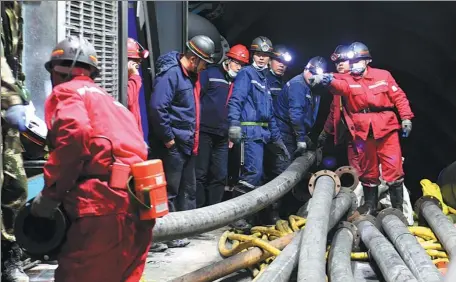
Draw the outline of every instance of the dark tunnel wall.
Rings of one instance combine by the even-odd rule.
[[[284,44],[293,50],[295,59],[287,74],[287,79],[301,72],[308,59],[320,54],[329,60],[330,55],[337,45],[360,41],[366,44],[370,48],[373,59],[372,66],[389,70],[407,94],[416,117],[413,121],[413,130],[409,139],[402,139],[403,154],[406,159],[404,167],[406,174],[406,186],[414,192],[412,198],[417,199],[421,190],[419,181],[425,177],[435,182],[441,169],[456,160],[456,78],[456,2],[325,2],[226,2],[224,16],[214,22],[221,34],[225,36],[231,45],[241,43],[248,46],[253,38],[260,35],[268,36],[275,44]],[[328,112],[331,97],[324,97],[318,122],[313,133],[319,134]]]

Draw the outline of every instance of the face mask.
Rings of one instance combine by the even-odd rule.
[[[358,62],[350,65],[350,70],[352,74],[356,75],[360,75],[365,72],[366,66],[363,62]]]
[[[234,71],[230,69],[228,69],[228,74],[231,78],[235,78],[237,76],[237,72]]]
[[[255,60],[252,64],[253,67],[258,70],[261,71],[266,70],[264,69],[268,68],[268,67],[267,63],[264,67],[260,67],[256,64]]]

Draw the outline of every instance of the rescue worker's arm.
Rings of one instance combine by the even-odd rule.
[[[279,129],[277,125],[276,119],[273,113],[274,109],[273,108],[273,104],[272,97],[271,95],[267,95],[269,96],[269,105],[270,103],[269,112],[271,113],[270,116],[271,117],[268,123],[268,127],[271,133],[271,138],[272,142],[276,142],[280,140],[281,140],[281,134]]]
[[[231,126],[240,126],[241,111],[242,111],[245,102],[247,98],[249,93],[251,80],[248,75],[246,71],[241,70],[238,74],[234,83],[232,95],[228,102],[228,121]]]
[[[171,106],[172,101],[175,93],[174,84],[170,76],[157,76],[155,82],[154,89],[151,96],[149,104],[149,112],[150,116],[149,121],[151,122],[154,132],[161,141],[166,144],[175,139],[175,137],[172,131],[170,117],[169,113]]]
[[[128,109],[131,111],[132,106],[139,103],[139,92],[142,85],[142,80],[139,74],[133,74],[129,76],[128,81],[127,87],[128,87],[127,92],[127,96]]]
[[[24,90],[20,88],[17,84],[12,71],[4,55],[3,43],[0,41],[0,55],[1,60],[0,64],[1,70],[1,109],[6,110],[4,116],[3,116],[9,125],[22,131],[26,131],[26,117],[23,97],[19,94],[25,94]]]
[[[42,196],[60,202],[68,190],[72,189],[75,185],[76,181],[80,175],[84,163],[90,156],[88,145],[92,129],[82,96],[76,93],[67,91],[62,87],[58,87],[53,90],[50,100],[46,102],[45,117],[47,126],[49,130],[48,134],[53,147],[48,160],[44,166],[44,175],[45,187],[42,192]]]
[[[340,97],[334,97],[332,102],[330,106],[330,111],[324,125],[324,131],[328,133],[333,135],[334,133],[334,111],[339,109],[335,109],[335,106],[334,99],[338,99]]]
[[[335,95],[339,95],[348,97],[349,96],[351,92],[349,84],[345,80],[339,79],[334,78],[329,85],[329,89],[331,94]]]
[[[414,115],[410,107],[409,102],[404,91],[400,88],[393,77],[392,77],[390,73],[387,80],[388,84],[388,94],[391,100],[395,106],[398,110],[401,120],[411,120],[414,116]]]
[[[198,81],[200,85],[200,94],[199,98],[201,99],[206,93],[209,81],[208,73],[207,71],[203,71],[199,73],[198,77]]]
[[[300,84],[294,83],[289,85],[288,91],[289,115],[292,126],[297,138],[297,142],[305,142],[306,133],[307,133],[305,122],[306,117],[305,114],[308,107],[309,106],[307,102],[308,100],[306,96],[310,94],[310,89],[307,87],[300,87]]]

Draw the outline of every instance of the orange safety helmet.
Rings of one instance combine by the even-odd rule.
[[[227,57],[241,62],[247,64],[249,63],[249,52],[245,45],[238,44],[230,48],[229,52],[226,55]]]
[[[128,38],[127,42],[128,58],[131,59],[146,59],[149,55],[149,51],[145,49],[135,40],[131,38]]]

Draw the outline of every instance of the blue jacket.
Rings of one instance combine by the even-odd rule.
[[[277,100],[279,95],[282,90],[283,86],[283,81],[282,77],[279,77],[272,73],[272,70],[270,70],[267,77],[268,83],[272,97],[273,104],[273,108],[274,110],[277,106]]]
[[[174,139],[178,148],[185,154],[191,155],[195,143],[196,129],[196,117],[194,89],[195,79],[190,78],[184,70],[179,61],[180,53],[173,51],[159,57],[156,63],[157,72],[149,104],[149,119],[152,135],[150,139],[161,142],[164,144]]]
[[[227,100],[230,90],[232,80],[224,69],[222,65],[212,65],[200,73],[199,78],[201,89],[200,96],[201,114],[200,131],[203,132],[214,134],[221,136],[227,136],[228,131],[227,110]]]
[[[275,107],[276,102],[277,98],[283,87],[284,82],[283,81],[282,77],[277,76],[273,74],[271,70],[268,73],[267,78],[268,84],[272,97],[273,103],[273,107]]]
[[[304,79],[303,75],[299,74],[286,83],[278,97],[277,102],[274,108],[274,114],[281,132],[282,136],[289,135],[295,136],[297,142],[303,142],[306,135],[313,126],[317,118],[321,96],[317,95],[314,95]]]
[[[228,103],[228,120],[230,125],[235,126],[242,125],[244,138],[251,140],[262,140],[266,143],[271,141],[275,142],[281,139],[280,132],[277,126],[276,121],[273,115],[272,103],[272,99],[266,77],[268,69],[261,71],[256,70],[251,64],[241,69],[235,79],[232,95]],[[267,123],[267,126],[253,125],[244,125],[243,122]]]

